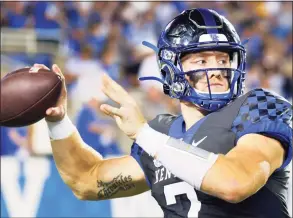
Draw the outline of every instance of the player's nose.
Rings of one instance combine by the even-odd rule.
[[[214,71],[209,71],[208,74],[208,78],[210,79],[216,77],[214,78],[219,78],[223,75],[222,74],[220,70],[212,70]]]
[[[216,58],[217,57],[213,57],[209,58],[208,62],[209,66],[208,68],[219,68],[221,67],[218,62]],[[221,71],[219,70],[210,70],[209,72],[208,70],[208,75],[209,79],[214,77],[218,77],[221,76]]]

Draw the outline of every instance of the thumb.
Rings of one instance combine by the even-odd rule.
[[[55,64],[53,64],[52,69],[56,74],[60,75],[63,80],[64,78],[63,74],[59,67]]]

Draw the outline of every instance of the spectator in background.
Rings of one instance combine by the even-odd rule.
[[[78,113],[76,120],[76,126],[80,134],[84,141],[94,149],[98,151],[102,156],[111,155],[117,155],[121,154],[121,152],[117,145],[116,140],[116,128],[112,125],[112,121],[107,118],[100,112],[99,107],[103,101],[105,101],[107,98],[101,94],[99,98],[95,97],[90,99],[88,102],[84,103],[81,109]]]
[[[84,30],[82,22],[78,23],[75,23],[69,30],[66,34],[67,36],[65,40],[64,41],[64,50],[65,56],[69,56],[68,57],[80,55],[82,42],[85,41],[86,33]]]
[[[263,74],[264,74],[262,66],[255,62],[255,64],[254,62],[250,68],[247,73],[249,75],[246,77],[245,86],[245,90],[246,92],[253,89],[260,87],[263,85],[262,82],[264,78],[263,79]]]
[[[155,2],[157,3],[152,3],[154,4],[153,7],[155,7],[155,16],[157,25],[156,28],[156,35],[158,36],[161,32],[162,28],[164,28],[167,24],[173,18],[179,13],[184,10],[178,10],[177,7],[182,8],[180,7],[185,7],[179,2]]]
[[[292,69],[292,52],[291,55],[286,58],[285,58],[284,62],[281,67],[280,72],[281,70],[283,77],[284,75],[284,81],[282,89],[282,93],[284,93],[284,97],[290,101],[292,102],[293,100],[293,86]]]
[[[88,45],[90,45],[93,50],[94,54],[94,56],[98,57],[101,53],[104,47],[105,42],[107,38],[108,32],[108,27],[103,24],[101,18],[98,13],[92,13],[89,18],[88,23],[86,41]]]
[[[119,53],[119,45],[120,31],[120,27],[117,22],[112,22],[111,26],[109,30],[108,38],[106,40],[102,52],[101,50],[100,59],[104,69],[114,80],[118,80],[120,77],[120,73],[119,60],[120,62]]]
[[[30,149],[29,142],[27,136],[27,128],[25,127],[20,128],[16,128],[0,127],[1,133],[1,155],[18,155],[18,154],[27,156],[31,152]]]
[[[53,2],[49,4],[48,4],[45,11],[45,17],[47,21],[52,21],[54,24],[55,22],[60,24],[60,27],[65,28],[66,28],[66,25],[61,25],[64,24],[65,24],[66,20],[65,20],[63,12],[64,10],[64,4],[61,2]],[[57,24],[55,28],[59,28],[59,26]]]
[[[74,112],[74,113],[80,109],[82,103],[89,100],[91,93],[95,88],[99,87],[100,82],[102,73],[106,73],[105,72],[102,65],[100,61],[93,56],[93,51],[89,45],[82,45],[81,52],[79,56],[69,58],[65,65],[65,71],[64,75],[67,80],[68,78],[68,84],[69,100],[71,104],[71,108]]]
[[[275,21],[275,26],[273,26],[272,31],[273,34],[278,38],[282,40],[286,39],[286,38],[292,31],[292,2],[285,2],[282,4],[280,4],[280,13],[276,17]]]
[[[287,46],[288,45],[286,53],[288,55],[292,55],[293,51],[293,37],[292,30],[290,34],[288,34],[286,42]]]
[[[240,25],[242,30],[242,38],[245,39],[249,39],[249,41],[247,45],[247,62],[250,63],[254,62],[255,61],[260,61],[261,57],[262,57],[263,47],[263,42],[262,37],[259,26],[259,21],[258,21],[253,18],[251,18],[245,21]]]
[[[62,11],[63,3],[58,2],[54,3],[50,2],[35,2],[34,4],[34,8],[35,28],[38,29],[60,29],[62,26],[63,19],[61,19],[62,15]]]
[[[152,51],[145,47],[141,44],[144,39],[152,43],[156,43],[157,35],[156,36],[155,15],[155,8],[151,6],[157,3],[153,2],[131,2],[126,6],[122,12],[122,19],[128,24],[124,25],[123,35],[130,54],[125,61],[133,63],[140,63],[142,59],[151,54]]]
[[[52,155],[52,151],[49,134],[47,130],[47,125],[45,119],[43,119],[27,127],[28,130],[27,139],[29,143],[29,149],[32,155]]]
[[[120,16],[121,6],[125,3],[123,2],[119,2],[109,1],[107,2],[94,2],[93,11],[95,13],[99,13],[103,22],[106,25],[110,25],[112,21],[117,21],[115,17]]]
[[[2,4],[5,6],[6,10],[5,10],[1,6],[1,18],[5,21],[4,23],[7,27],[14,28],[18,28],[31,27],[34,23],[32,18],[30,9],[29,4],[28,4],[24,2],[6,2]]]
[[[81,48],[80,55],[78,56],[69,57],[65,65],[65,71],[64,75],[68,84],[66,85],[70,85],[76,82],[79,77],[83,74],[90,73],[88,72],[93,73],[96,68],[96,64],[94,60],[93,55],[92,48],[88,45],[83,45]]]
[[[89,15],[91,11],[92,7],[94,3],[89,1],[76,1],[78,2],[73,2],[74,6],[78,11],[80,16],[84,17],[85,19],[88,18]]]
[[[76,27],[77,25],[81,26],[85,26],[86,22],[86,19],[83,19],[83,18],[79,12],[77,5],[77,2],[64,2],[64,12],[69,29],[72,28]]]
[[[157,61],[156,54],[153,54],[143,59],[138,70],[138,77],[147,77],[152,76],[160,78],[161,76],[161,74],[158,67]],[[140,85],[143,90],[147,90],[150,87],[154,87],[159,90],[162,91],[162,87],[161,83],[154,81],[142,81],[141,80]]]
[[[266,79],[268,84],[268,88],[272,91],[277,93],[283,96],[284,96],[283,90],[284,82],[284,78],[282,74],[280,73],[279,68],[275,68],[277,69],[271,70],[266,71],[265,76]]]
[[[7,18],[6,13],[8,9],[4,2],[1,1],[0,4],[0,10],[1,14],[0,12],[1,23],[1,27],[5,27],[8,26],[8,22],[9,22]]]

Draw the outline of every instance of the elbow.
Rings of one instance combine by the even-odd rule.
[[[95,201],[100,200],[96,197],[98,196],[91,190],[80,190],[72,189],[72,191],[74,195],[78,200],[87,201]]]
[[[239,190],[231,190],[227,192],[220,197],[227,202],[235,204],[239,203],[246,199],[246,198],[250,196],[244,194]]]
[[[227,184],[225,188],[220,192],[223,193],[222,198],[224,200],[231,203],[239,203],[243,201],[253,195],[257,192],[266,184],[268,178],[266,175],[260,177],[256,179],[256,177],[254,176],[241,177],[241,179],[233,180],[229,182],[225,183]]]
[[[78,187],[77,186],[72,184],[73,183],[65,183],[68,185],[72,192],[75,197],[79,200],[88,200],[87,197],[86,193],[88,192],[84,190],[82,190]]]
[[[78,200],[85,201],[93,200],[97,200],[99,199],[94,199],[89,196],[91,195],[89,195],[85,192],[81,192],[73,191],[72,189],[72,191],[74,195]]]
[[[72,191],[75,197],[79,200],[87,200],[86,195],[73,191]]]
[[[249,186],[239,185],[228,185],[227,187],[222,190],[221,191],[222,194],[220,196],[221,199],[226,201],[230,203],[236,204],[241,202],[251,196],[251,195],[250,191]]]
[[[82,180],[81,180],[75,179],[77,180],[66,180],[64,181],[66,185],[70,188],[74,196],[79,200],[98,200],[96,196],[96,195],[92,189],[89,185],[89,184],[82,182]]]

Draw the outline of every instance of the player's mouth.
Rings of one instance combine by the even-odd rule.
[[[210,87],[222,87],[223,85],[224,84],[218,83],[210,83]],[[207,86],[208,88],[208,85]]]

